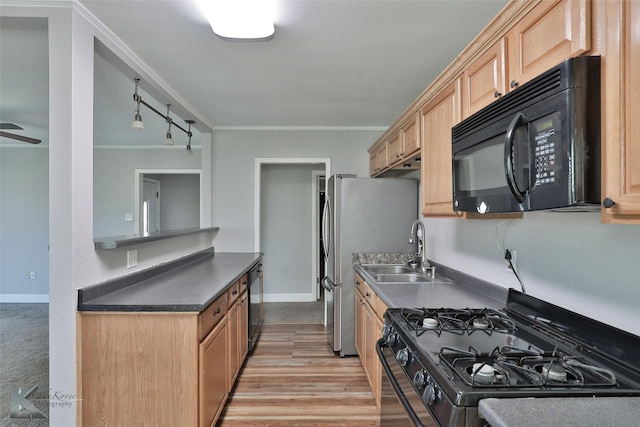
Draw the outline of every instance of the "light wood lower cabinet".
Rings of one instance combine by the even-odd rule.
[[[228,395],[227,360],[227,356],[228,327],[226,321],[221,321],[207,336],[204,341],[200,344],[199,353],[199,427],[208,427],[214,424],[222,410]]]
[[[79,312],[77,317],[78,333],[78,387],[81,400],[78,423],[84,427],[101,426],[125,426],[134,425],[211,427],[216,422],[247,354],[248,306],[245,277],[243,287],[242,278],[201,313],[187,312]]]
[[[382,367],[377,355],[375,348],[377,340],[382,337],[383,317],[387,307],[384,303],[361,277],[356,274],[356,291],[355,296],[356,312],[355,339],[357,351],[375,400],[376,405],[380,410],[380,405],[382,378]]]

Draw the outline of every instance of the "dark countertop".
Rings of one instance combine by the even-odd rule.
[[[479,402],[479,414],[493,427],[554,427],[558,426],[569,427],[594,427],[599,426],[615,427],[640,426],[640,397],[602,397],[584,398],[564,397],[562,398],[534,398],[500,399],[494,398],[484,399]]]
[[[231,285],[252,268],[263,257],[262,253],[215,253],[211,250],[205,250],[192,255],[120,278],[83,288],[78,290],[78,311],[160,311],[183,312],[202,312]]]
[[[191,228],[176,230],[170,230],[151,233],[144,235],[137,234],[103,237],[94,239],[94,245],[95,249],[100,249],[104,250],[121,248],[124,247],[134,245],[183,236],[208,232],[217,232],[220,227],[208,227],[204,228]]]
[[[496,309],[503,308],[506,303],[507,290],[484,282],[462,284],[458,279],[448,283],[441,282],[429,283],[418,282],[391,284],[379,284],[358,264],[354,264],[354,269],[378,295],[389,308],[400,307],[409,307],[414,308],[419,307],[438,308],[442,307],[475,308],[482,308],[486,307]],[[442,272],[445,268],[439,267],[438,271]],[[448,274],[443,275],[448,278]]]

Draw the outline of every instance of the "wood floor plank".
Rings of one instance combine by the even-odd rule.
[[[279,426],[284,427],[304,425],[310,427],[328,426],[375,427],[379,425],[379,416],[364,372],[357,357],[337,357],[328,343],[326,328],[321,325],[299,324],[273,324],[264,326],[257,346],[247,360],[217,425],[221,427],[272,427]]]

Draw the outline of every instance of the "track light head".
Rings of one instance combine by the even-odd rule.
[[[134,129],[144,129],[144,124],[142,121],[141,115],[138,113],[136,113],[135,116],[134,120],[131,126]]]

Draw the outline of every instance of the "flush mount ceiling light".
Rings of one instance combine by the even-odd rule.
[[[184,132],[188,137],[188,142],[186,150],[188,154],[192,154],[191,145],[191,136],[192,138],[191,126],[196,123],[194,120],[184,120],[188,125],[188,130],[173,121],[173,119],[169,116],[170,112],[170,104],[166,104],[167,112],[165,115],[143,100],[141,95],[138,94],[138,86],[140,79],[138,78],[134,78],[135,87],[133,97],[133,99],[136,104],[136,111],[132,128],[137,129],[144,129],[144,125],[140,113],[140,105],[142,104],[158,115],[163,118],[168,125],[165,142],[166,145],[174,145],[171,132],[172,126]]]
[[[274,16],[274,0],[195,0],[209,22],[215,34],[224,39],[253,40],[268,40],[272,38],[275,32],[273,20]]]

